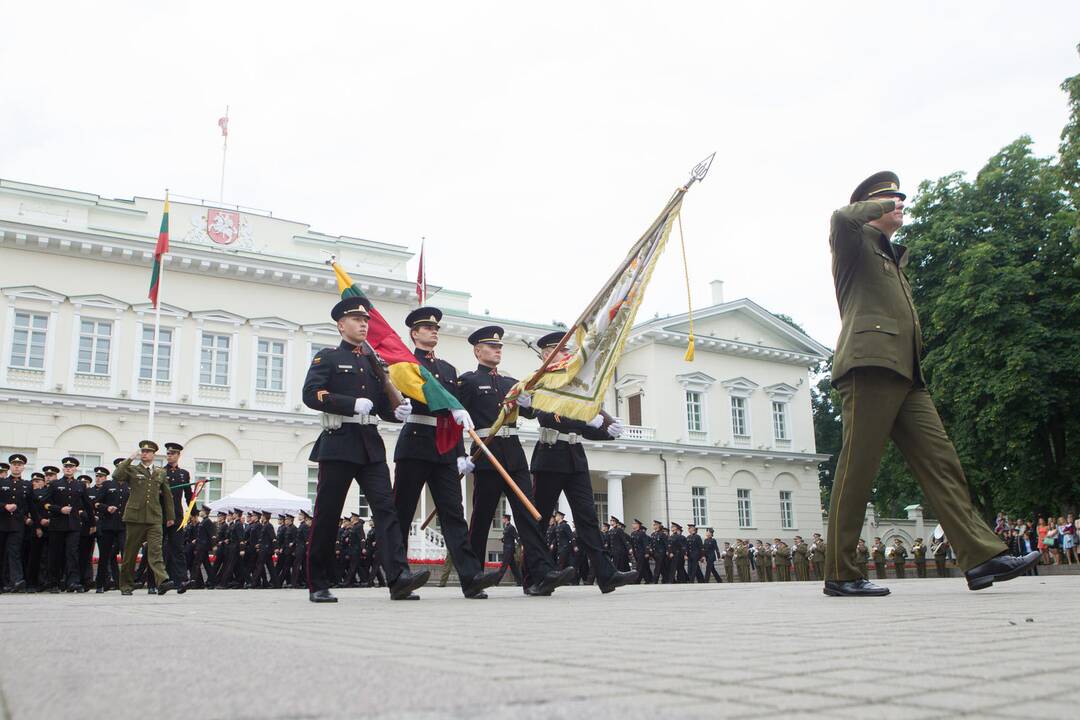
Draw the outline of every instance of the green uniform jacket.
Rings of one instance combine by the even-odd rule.
[[[808,549],[806,543],[799,543],[795,548],[793,554],[794,563],[797,565],[801,565],[808,562]]]
[[[785,546],[778,546],[774,553],[777,566],[790,566],[791,552],[789,546],[783,545]]]
[[[913,558],[916,563],[925,563],[926,559],[926,551],[925,546],[919,544],[914,545],[912,550],[913,554]]]
[[[834,212],[831,222],[830,244],[832,252],[832,267],[842,326],[833,361],[833,385],[855,367],[873,366],[891,369],[909,380],[924,383],[918,359],[922,351],[921,331],[909,284],[903,272],[909,260],[906,247],[890,243],[881,232],[867,223],[895,209],[893,200],[874,200],[852,204]]]
[[[116,467],[113,475],[114,479],[121,482],[128,482],[130,486],[130,493],[122,520],[129,523],[163,524],[166,520],[175,521],[174,506],[164,469],[156,466],[148,469],[140,463],[134,463],[129,458]],[[163,505],[165,510],[164,519],[162,513]]]
[[[857,546],[856,551],[857,564],[861,564],[863,565],[867,564],[870,558],[870,554],[869,549],[864,546],[860,550]]]

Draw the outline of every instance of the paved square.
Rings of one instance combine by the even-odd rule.
[[[1076,713],[1073,663],[1066,660],[1052,682],[1045,664],[1080,634],[1080,575],[1019,579],[973,594],[960,579],[890,580],[891,598],[858,600],[823,597],[819,583],[641,586],[602,596],[595,587],[562,588],[551,598],[528,598],[510,586],[493,590],[488,601],[465,601],[457,589],[423,588],[421,602],[390,603],[384,590],[337,590],[337,605],[313,605],[304,591],[192,591],[184,595],[0,595],[0,719],[74,718],[449,718],[764,717],[891,718],[1011,717],[1051,713],[1063,718]]]

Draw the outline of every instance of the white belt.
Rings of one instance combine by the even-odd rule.
[[[342,423],[350,423],[364,425],[378,425],[381,419],[376,415],[356,415],[352,416],[342,416]]]
[[[541,443],[552,445],[559,441],[566,442],[571,445],[580,443],[581,439],[581,435],[574,433],[561,433],[554,429],[550,428],[540,428],[539,439]]]
[[[518,429],[515,427],[503,426],[494,434],[498,437],[509,437],[518,435]],[[484,438],[491,436],[490,428],[476,430],[477,437]]]
[[[428,416],[411,414],[406,417],[406,423],[437,427],[437,418],[433,416]]]

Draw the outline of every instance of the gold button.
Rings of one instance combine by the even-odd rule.
[[[876,330],[877,329],[879,329],[882,327],[879,325],[875,325]]]

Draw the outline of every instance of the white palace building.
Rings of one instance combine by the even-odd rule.
[[[174,202],[163,292],[155,440],[184,444],[183,466],[208,482],[210,501],[237,488],[258,472],[288,492],[314,497],[315,468],[306,458],[320,430],[317,415],[301,403],[301,386],[313,353],[340,340],[327,314],[337,295],[324,250],[334,254],[407,341],[402,319],[415,305],[414,285],[405,266],[414,255],[404,246],[315,232],[307,225],[233,207]],[[618,441],[587,444],[600,517],[688,522],[715,528],[718,539],[805,536],[823,527],[812,419],[809,371],[831,351],[749,300],[723,301],[720,282],[713,282],[713,305],[695,310],[696,360],[690,365],[681,359],[688,340],[686,314],[646,320],[633,330],[605,407],[629,426]],[[130,453],[146,432],[154,313],[147,300],[149,270],[163,208],[161,199],[110,200],[88,193],[0,180],[0,456],[23,451],[35,469],[71,454],[90,467]],[[496,323],[506,328],[503,368],[519,378],[537,366],[537,359],[521,340],[534,341],[553,327],[470,313],[467,289],[441,288],[433,300],[445,311],[438,353],[462,371],[476,367],[466,336],[481,326]],[[390,456],[399,424],[381,424]],[[526,420],[521,439],[529,454],[537,436]],[[346,506],[367,514],[358,493]],[[489,549],[497,552],[499,532],[493,527]],[[468,513],[471,480],[465,494]]]

